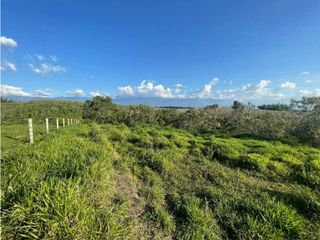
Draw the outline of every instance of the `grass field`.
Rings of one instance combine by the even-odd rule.
[[[26,136],[9,138],[10,133],[19,136],[19,126],[3,126],[2,143],[4,150],[2,158],[2,239],[200,239],[320,239],[320,150],[302,145],[291,146],[280,142],[246,139],[216,137],[212,135],[193,135],[187,132],[171,128],[162,128],[151,126],[97,125],[82,124],[67,127],[38,138],[35,145],[22,144]]]

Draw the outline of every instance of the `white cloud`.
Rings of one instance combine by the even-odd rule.
[[[90,96],[94,97],[99,96],[105,96],[105,94],[103,94],[97,91],[92,91],[94,92],[90,92]]]
[[[320,97],[320,88],[318,88],[314,90],[314,95],[318,97]]]
[[[78,97],[84,96],[85,94],[85,92],[81,89],[73,89],[75,90],[67,91],[66,92],[67,94],[71,96]]]
[[[60,59],[56,56],[50,56],[51,60],[54,62],[58,62],[59,60]]]
[[[238,88],[228,89],[216,91],[214,98],[223,99],[243,100],[256,99],[267,99],[265,98],[281,99],[285,97],[285,95],[278,90],[269,88],[269,86],[271,82],[270,80],[261,80],[260,82],[255,85],[250,84],[242,85],[244,86]]]
[[[16,67],[14,63],[8,62],[6,65],[8,70],[11,71],[17,71]]]
[[[11,86],[3,84],[1,84],[1,95],[4,96],[31,96],[31,94],[27,92],[23,91],[24,90],[20,87]]]
[[[29,64],[30,69],[35,73],[39,75],[44,76],[48,75],[52,73],[58,73],[65,72],[66,70],[65,68],[59,65],[54,65],[47,63],[41,63],[40,66],[36,66],[32,64]]]
[[[130,86],[126,86],[124,87],[120,87],[118,88],[120,92],[121,95],[133,96],[134,94],[134,89]]]
[[[286,81],[288,82],[285,82],[280,85],[282,87],[280,88],[289,89],[294,89],[296,86],[296,84],[292,82]]]
[[[49,97],[53,95],[54,90],[52,89],[45,89],[43,90],[35,90],[33,95],[35,96],[42,97]]]
[[[209,83],[205,84],[203,88],[200,92],[196,93],[196,97],[203,98],[210,98],[212,96],[212,92],[213,88],[217,83],[218,85],[219,79],[217,78],[213,78],[215,79],[212,79]]]
[[[299,89],[296,91],[286,91],[286,89],[292,89],[297,87],[295,82],[285,82],[278,86],[272,86],[270,80],[261,80],[254,84],[248,83],[237,88],[223,89],[215,91],[215,85],[219,82],[219,78],[215,78],[211,81],[204,85],[202,89],[194,91],[186,91],[187,88],[181,84],[175,84],[173,88],[168,88],[160,84],[150,81],[143,80],[138,86],[129,86],[119,87],[119,95],[130,96],[151,97],[174,98],[203,98],[222,99],[246,101],[255,100],[261,100],[265,101],[274,100],[281,100],[299,97],[302,95],[306,95],[311,96],[320,95],[320,89],[312,90]]]
[[[269,80],[261,80],[255,87],[253,90],[255,94],[255,96],[260,97],[268,96],[269,94],[270,89],[266,87],[268,87],[268,85],[272,82]]]
[[[171,89],[170,88],[166,88],[162,85],[150,81],[144,80],[139,84],[141,85],[134,87],[129,86],[119,87],[118,90],[119,88],[120,95],[133,96],[153,97],[171,98],[174,97],[174,96]]]
[[[183,90],[184,85],[183,87],[183,85],[178,83],[179,84],[175,84],[175,88],[173,90],[175,94],[179,94],[176,96],[180,97],[184,97],[180,94]]]
[[[1,36],[0,38],[1,46],[13,47],[17,47],[17,43],[14,39],[5,37],[6,36]]]
[[[32,62],[29,64],[30,69],[35,73],[41,76],[46,76],[51,74],[58,73],[66,72],[66,68],[56,63],[59,61],[59,60],[57,56],[44,57],[46,56],[39,54],[30,55],[32,54],[27,54],[26,57],[27,61],[28,60]]]
[[[271,82],[270,80],[261,80],[256,86],[258,90],[262,90],[266,88]]]
[[[309,79],[305,80],[305,83],[312,83],[313,81]]]
[[[40,61],[46,60],[45,59],[45,57],[43,55],[39,54],[35,54],[35,57]]]
[[[307,71],[303,71],[305,72],[301,72],[300,74],[303,75],[309,75],[311,73]]]
[[[313,93],[309,90],[303,89],[305,90],[299,90],[300,95],[305,96],[310,95]]]
[[[6,62],[0,67],[1,71],[17,71],[17,69],[14,63],[10,62]]]

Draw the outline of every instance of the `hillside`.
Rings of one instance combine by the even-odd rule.
[[[14,124],[12,123],[21,124],[26,124],[29,117],[32,117],[35,123],[43,123],[45,118],[55,119],[56,118],[81,118],[82,114],[83,103],[66,101],[38,100],[40,101],[22,102],[1,102],[1,120],[2,124]]]
[[[3,155],[2,172],[2,233],[4,239],[113,239],[117,238],[142,239],[320,239],[320,150],[303,145],[292,146],[276,141],[270,141],[221,137],[210,134],[193,134],[169,127],[160,127],[148,125],[137,125],[130,127],[121,124],[93,125],[82,124],[67,127],[51,133],[34,145],[24,145],[17,151],[11,151]]]

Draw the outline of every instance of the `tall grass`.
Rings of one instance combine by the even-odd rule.
[[[77,125],[62,129],[44,137],[37,144],[24,146],[18,151],[10,151],[3,155],[2,164],[2,239],[320,239],[320,219],[319,164],[320,149],[300,145],[292,146],[274,141],[255,140],[217,137],[210,135],[195,135],[176,129],[150,126],[100,125]]]

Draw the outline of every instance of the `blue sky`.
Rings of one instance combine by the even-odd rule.
[[[244,101],[284,101],[293,97],[310,96],[320,96],[320,0],[272,0],[186,1],[131,1],[127,0],[103,1],[28,0],[24,1],[12,0],[2,0],[1,66],[2,96],[79,96],[104,95],[133,97],[188,98],[237,99]]]

